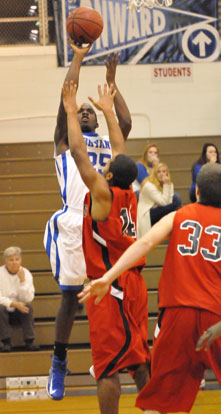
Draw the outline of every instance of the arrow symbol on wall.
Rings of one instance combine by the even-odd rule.
[[[206,45],[208,45],[213,41],[202,31],[193,39],[193,43],[196,45],[199,45],[199,51],[200,57],[205,57],[206,55]]]

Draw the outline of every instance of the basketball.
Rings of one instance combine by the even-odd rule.
[[[67,31],[73,41],[80,45],[86,43],[91,43],[95,41],[101,34],[103,29],[103,20],[99,12],[94,9],[87,7],[79,7],[72,11],[68,16],[66,24]]]

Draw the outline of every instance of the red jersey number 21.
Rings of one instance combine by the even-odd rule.
[[[135,224],[132,220],[131,215],[131,211],[126,208],[122,208],[121,211],[121,215],[120,215],[123,222],[122,231],[123,235],[125,233],[129,236],[136,238],[136,231]]]

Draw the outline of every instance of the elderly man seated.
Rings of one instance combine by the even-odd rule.
[[[4,258],[5,264],[0,267],[0,339],[4,345],[0,350],[0,352],[11,352],[11,326],[16,325],[21,325],[25,344],[25,349],[28,351],[35,351],[39,350],[39,346],[34,344],[34,326],[33,311],[31,303],[34,298],[35,289],[33,283],[33,278],[29,270],[21,266],[22,262],[21,249],[18,247],[8,247],[4,252]]]

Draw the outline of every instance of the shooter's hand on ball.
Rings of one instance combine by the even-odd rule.
[[[73,52],[76,54],[83,60],[84,56],[88,53],[91,48],[93,43],[89,44],[88,45],[84,47],[80,46],[77,46],[73,40],[69,37],[68,40],[70,46]]]

